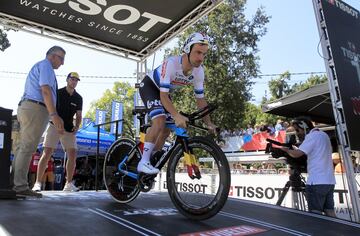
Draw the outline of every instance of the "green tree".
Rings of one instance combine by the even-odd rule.
[[[315,85],[323,83],[327,81],[327,77],[324,73],[323,75],[311,75],[305,82],[295,83],[291,88],[292,93],[301,91],[309,88]]]
[[[5,49],[6,49],[11,46],[11,45],[7,37],[7,34],[5,32],[6,30],[0,26],[0,49],[1,51],[5,51]]]
[[[107,89],[103,94],[101,98],[91,103],[89,111],[86,113],[86,117],[92,118],[92,120],[95,120],[96,109],[101,109],[107,111],[106,118],[106,122],[110,121],[111,117],[112,101],[117,101],[123,103],[123,119],[129,124],[132,129],[133,123],[131,122],[133,117],[132,112],[133,107],[134,109],[134,96],[136,89],[130,83],[126,82],[127,83],[121,82],[115,82],[113,87],[111,90]],[[126,126],[123,126],[126,133],[128,130]],[[109,129],[110,125],[106,125],[106,129]]]
[[[244,117],[242,121],[242,123],[240,127],[245,128],[246,128],[248,124],[253,125],[257,124],[258,122],[258,117],[261,112],[261,111],[258,106],[255,105],[250,102],[246,102],[245,105],[245,112]]]
[[[291,76],[289,71],[286,71],[277,78],[273,79],[271,79],[268,83],[270,93],[271,97],[270,100],[275,100],[280,98],[290,93],[291,91],[290,85],[286,82],[289,81],[290,81]]]
[[[268,84],[271,96],[270,101],[272,101],[280,98],[287,95],[304,90],[317,84],[319,84],[323,83],[327,81],[327,76],[325,75],[312,75],[304,82],[296,83],[293,85],[291,87],[287,81],[291,82],[291,75],[289,71],[286,71],[277,78],[270,80]]]
[[[272,124],[276,124],[276,121],[280,118],[284,119],[283,118],[278,116],[262,112],[261,107],[261,105],[257,105],[250,103],[252,102],[247,102],[246,105],[245,113],[242,126],[240,127],[245,127],[248,125],[246,124],[257,125]]]
[[[290,86],[286,81],[291,81],[291,75],[287,70],[277,78],[269,81],[269,89],[272,97],[268,100],[264,97],[261,105],[269,102],[294,93],[304,90],[317,84],[321,84],[327,81],[326,75],[312,75],[304,82],[296,83],[290,87]],[[282,118],[280,119],[286,120],[286,118],[270,114],[262,113],[260,106],[259,108],[260,112],[257,117],[256,121],[259,125],[259,123],[275,124],[277,119]],[[257,112],[256,110],[252,112]]]
[[[246,19],[244,12],[246,0],[228,0],[221,5],[207,16],[203,18],[187,30],[179,37],[178,46],[173,50],[167,52],[170,54],[179,54],[184,41],[191,32],[203,32],[210,36],[210,49],[204,62],[206,70],[205,93],[207,101],[218,105],[218,108],[212,116],[213,121],[221,127],[233,128],[237,128],[242,125],[246,107],[246,103],[252,97],[250,90],[252,85],[251,78],[257,77],[259,71],[258,58],[257,54],[258,50],[257,44],[260,39],[266,32],[265,26],[269,20],[262,8],[258,9],[250,20]],[[191,110],[195,109],[195,99],[191,88],[183,88],[173,96],[175,106],[179,107],[187,112]]]

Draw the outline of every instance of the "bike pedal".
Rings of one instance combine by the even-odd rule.
[[[138,183],[140,188],[140,191],[145,192],[149,192],[153,187],[155,183],[156,182],[150,179],[139,179]]]

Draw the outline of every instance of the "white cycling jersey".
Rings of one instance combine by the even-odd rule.
[[[168,92],[170,93],[176,89],[182,86],[193,84],[195,96],[197,98],[204,98],[204,86],[203,88],[204,80],[204,69],[201,65],[197,68],[193,68],[191,75],[184,75],[182,67],[182,56],[172,56],[167,58],[163,63],[150,73],[148,75],[154,83],[159,89],[160,91],[164,92]]]

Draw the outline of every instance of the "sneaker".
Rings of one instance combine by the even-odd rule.
[[[141,172],[148,174],[157,174],[159,171],[160,170],[154,167],[148,162],[139,162],[137,167],[137,171],[140,173]]]
[[[16,192],[16,196],[19,197],[23,198],[26,197],[31,197],[42,198],[42,194],[29,189],[26,190],[18,192]]]
[[[32,191],[39,192],[41,191],[41,183],[36,182],[33,187],[32,190]]]
[[[63,191],[70,192],[77,192],[79,191],[79,187],[78,189],[73,183],[66,183],[63,189]]]

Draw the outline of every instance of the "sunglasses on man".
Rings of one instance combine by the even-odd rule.
[[[73,81],[80,81],[80,79],[76,77],[69,77],[69,79],[71,79]]]

